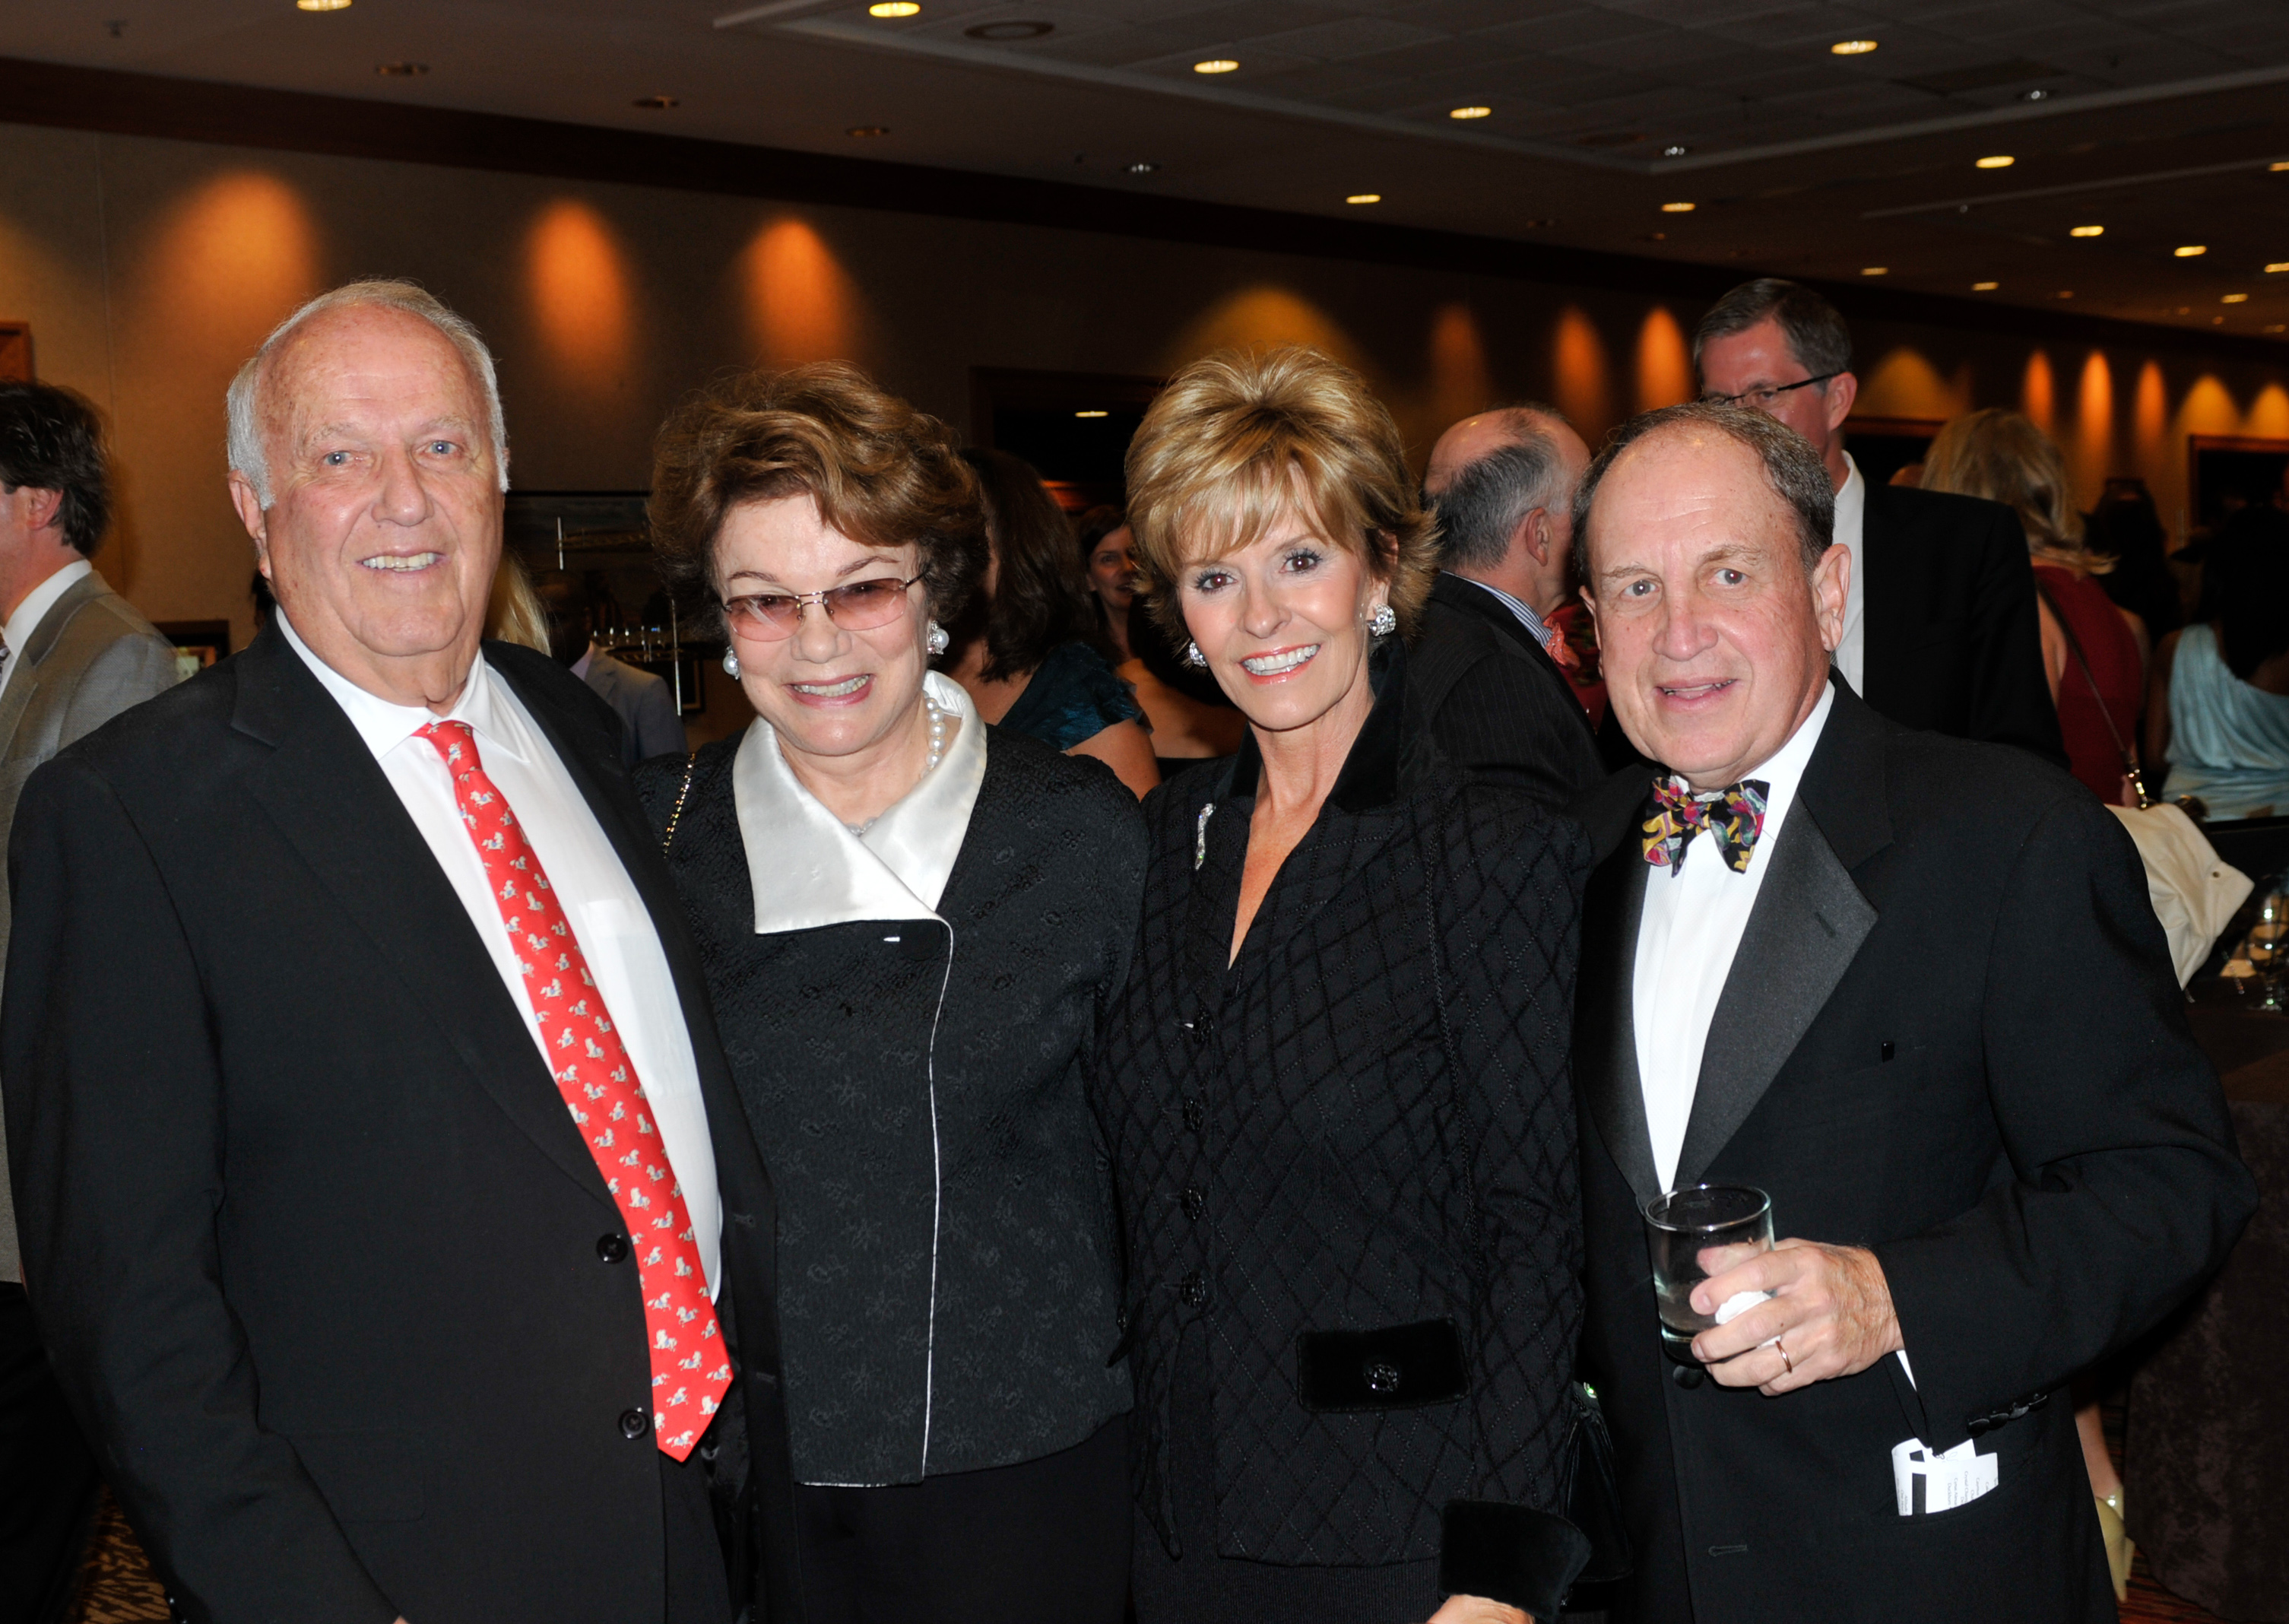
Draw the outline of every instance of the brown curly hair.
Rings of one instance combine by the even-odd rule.
[[[1189,636],[1174,588],[1184,567],[1238,551],[1257,540],[1284,512],[1301,511],[1331,542],[1360,557],[1374,578],[1386,583],[1401,634],[1411,638],[1437,574],[1437,523],[1421,501],[1395,421],[1359,374],[1313,348],[1288,345],[1256,355],[1227,350],[1196,361],[1176,376],[1149,408],[1127,454],[1128,515],[1152,614],[1180,646]]]
[[[826,361],[778,372],[752,372],[726,377],[691,397],[669,416],[658,435],[649,514],[658,572],[694,627],[721,635],[724,628],[714,548],[726,516],[740,504],[808,493],[828,527],[870,548],[916,544],[931,617],[949,623],[960,614],[983,573],[986,554],[985,520],[977,481],[944,423],[880,388],[854,366]]]

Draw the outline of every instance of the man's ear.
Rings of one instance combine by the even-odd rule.
[[[227,485],[233,505],[245,529],[257,546],[259,554],[264,554],[267,539],[267,515],[251,482],[239,471],[232,469],[227,476]]]
[[[1554,530],[1548,509],[1537,507],[1523,516],[1512,534],[1511,545],[1513,549],[1522,546],[1538,564],[1545,566],[1550,563],[1555,540]]]
[[[1841,543],[1832,544],[1814,566],[1810,584],[1814,608],[1822,645],[1831,654],[1840,644],[1847,602],[1852,561],[1849,550]]]
[[[24,516],[28,529],[36,532],[59,525],[64,494],[59,490],[28,485],[19,489],[25,500]]]
[[[1826,387],[1827,427],[1831,434],[1846,420],[1856,402],[1857,380],[1855,373],[1846,371],[1830,380]]]

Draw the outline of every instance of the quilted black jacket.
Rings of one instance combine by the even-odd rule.
[[[1165,1473],[1172,1372],[1181,1332],[1196,1321],[1208,1330],[1219,1552],[1298,1566],[1378,1564],[1444,1556],[1449,1588],[1501,1596],[1495,1583],[1473,1584],[1440,1527],[1449,1501],[1474,1502],[1461,1521],[1503,1548],[1478,1555],[1519,1571],[1521,1552],[1548,1548],[1581,1300],[1581,1238],[1568,1046],[1586,843],[1578,828],[1510,787],[1468,784],[1406,720],[1395,668],[1316,822],[1280,869],[1235,962],[1226,968],[1259,763],[1251,740],[1234,759],[1182,774],[1146,801],[1150,851],[1141,940],[1091,1066],[1091,1096],[1112,1146],[1129,1252],[1129,1332],[1137,1385],[1137,1492],[1170,1551],[1178,1555]]]

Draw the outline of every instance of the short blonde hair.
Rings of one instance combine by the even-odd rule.
[[[1331,542],[1360,557],[1374,578],[1386,583],[1401,634],[1411,636],[1435,579],[1437,525],[1419,500],[1396,423],[1357,373],[1312,348],[1288,346],[1261,353],[1221,352],[1193,363],[1176,376],[1149,408],[1127,455],[1128,516],[1152,614],[1180,642],[1188,636],[1174,587],[1185,566],[1252,545],[1284,512],[1301,512]]]
[[[2096,574],[2111,571],[2115,560],[2089,551],[2083,517],[2074,506],[2070,484],[2056,446],[2029,418],[2002,408],[1985,408],[1954,418],[1942,428],[1926,455],[1921,489],[1982,498],[2012,508],[2023,524],[2030,555]]]

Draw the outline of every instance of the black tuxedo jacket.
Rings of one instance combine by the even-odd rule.
[[[1637,1065],[1631,988],[1647,868],[1636,837],[1647,775],[1616,774],[1578,808],[1600,857],[1588,892],[1574,1060],[1582,1125],[1588,1303],[1583,1363],[1613,1428],[1638,1562],[1619,1616],[1650,1622],[2112,1620],[2114,1610],[2069,1401],[2044,1402],[2073,1375],[2151,1324],[2220,1262],[2254,1205],[2213,1071],[2193,1043],[2136,852],[2113,816],[2073,780],[2023,754],[1893,727],[1838,685],[1712,1021],[1675,1183],[1748,1182],[1772,1194],[1777,1235],[1872,1247],[1888,1278],[1915,1380],[1894,1360],[1775,1398],[1722,1387],[1662,1350],[1639,1204],[1657,1193]],[[1999,1487],[1953,1512],[1908,1520],[1898,1516],[1889,1452],[1910,1436],[1944,1451],[1972,1436],[1999,1459]]]
[[[1499,598],[1471,580],[1443,572],[1438,574],[1419,634],[1408,654],[1408,694],[1414,725],[1428,732],[1448,760],[1479,781],[1514,785],[1551,806],[1563,807],[1606,776],[1596,735],[1564,674]]]
[[[368,748],[295,652],[272,629],[243,654],[111,723],[34,774],[16,816],[10,860],[15,901],[0,1053],[28,1284],[58,1376],[158,1569],[192,1619],[631,1624],[664,1616],[663,1466],[652,1436],[623,1436],[623,1412],[650,1409],[642,1297],[615,1205],[478,933]],[[722,1307],[754,1460],[742,1532],[762,1549],[758,1617],[792,1618],[792,1517],[773,1308],[773,1196],[718,1049],[696,955],[656,842],[619,766],[618,720],[580,682],[540,653],[490,644],[484,652],[552,742],[645,900],[678,986],[701,1076],[724,1212]],[[743,1452],[727,1404],[716,1468]]]
[[[2009,508],[1972,498],[1870,483],[1864,500],[1862,562],[1865,570],[1862,698],[1880,714],[1907,727],[2021,747],[2064,768],[2067,760],[2042,661],[2035,589],[2023,529]]]

